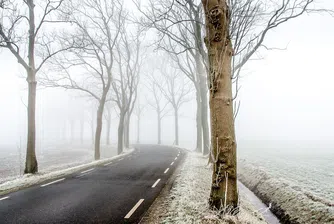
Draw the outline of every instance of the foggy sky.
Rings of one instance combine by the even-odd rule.
[[[311,142],[323,141],[328,146],[334,146],[334,89],[333,85],[334,81],[332,65],[332,52],[334,52],[334,18],[327,16],[314,15],[305,15],[284,25],[270,32],[265,43],[266,47],[273,47],[288,48],[283,51],[275,50],[271,51],[261,50],[259,55],[264,59],[250,61],[244,70],[240,82],[242,86],[239,95],[241,106],[236,122],[236,131],[239,148],[250,148],[249,140],[256,145],[269,145],[273,142],[283,142],[287,141],[301,145],[305,148]],[[7,49],[1,49],[0,54],[0,106],[0,145],[16,145],[20,136],[26,136],[26,111],[21,99],[26,103],[26,83],[24,79],[25,73],[15,59]],[[83,107],[87,100],[81,97],[77,102],[77,107],[73,106],[73,96],[77,96],[76,92],[51,89],[39,91],[37,102],[37,114],[44,115],[37,118],[38,127],[44,127],[44,137],[52,138],[52,136],[59,135],[59,130],[55,128],[62,119],[62,114],[70,114],[65,111]],[[183,147],[194,148],[196,143],[195,116],[196,105],[194,101],[184,104],[180,116],[180,142]],[[153,143],[156,139],[156,129],[155,112],[147,108],[142,119],[141,136],[144,141]],[[171,144],[174,138],[173,129],[173,118],[170,116],[163,120],[162,143]],[[112,125],[112,141],[116,142],[117,122],[116,113]],[[136,140],[136,116],[132,117],[131,139]],[[334,8],[334,3],[326,0],[323,5],[330,8]],[[85,137],[90,140],[90,129],[87,124]],[[37,133],[41,134],[40,128]]]

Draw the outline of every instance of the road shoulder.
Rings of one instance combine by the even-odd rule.
[[[254,209],[245,196],[241,195],[241,207],[239,215],[237,217],[225,216],[224,219],[219,219],[216,213],[210,210],[208,206],[208,200],[210,191],[211,175],[211,168],[207,166],[207,159],[200,154],[189,152],[184,158],[182,162],[175,171],[159,195],[153,203],[140,222],[141,224],[168,223],[260,223],[258,224],[266,223],[261,214]]]

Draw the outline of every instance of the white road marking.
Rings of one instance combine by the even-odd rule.
[[[176,156],[174,160],[177,160],[178,156],[177,158]]]
[[[104,166],[107,166],[113,163],[114,162],[111,162],[104,164]]]
[[[5,196],[7,197],[0,198],[0,201],[5,200],[9,198],[9,196]]]
[[[41,185],[41,187],[43,187],[59,182],[65,180],[65,178],[61,178],[61,179],[56,180],[46,184]]]
[[[159,183],[161,179],[158,179],[152,186],[152,188],[155,188],[158,183]]]
[[[93,169],[89,169],[81,172],[82,174],[93,171],[95,168],[91,168]]]
[[[169,168],[167,168],[164,173],[165,175],[169,170]]]
[[[83,174],[77,176],[77,178],[87,175],[93,172],[91,171],[89,172],[87,172]]]
[[[129,219],[131,216],[142,203],[144,200],[145,199],[140,199],[137,203],[129,212],[124,218],[127,219]]]
[[[169,165],[173,166],[174,162],[173,162]]]

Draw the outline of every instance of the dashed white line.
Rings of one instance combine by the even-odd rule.
[[[65,178],[62,178],[57,180],[47,183],[47,184],[40,185],[42,186],[40,187],[44,187],[58,182],[65,180]]]
[[[167,168],[164,173],[165,175],[169,170],[169,168]]]
[[[173,166],[174,162],[173,162],[169,165]]]
[[[81,172],[82,174],[93,171],[95,168],[91,168],[93,169],[89,169]]]
[[[110,162],[105,164],[104,165],[104,166],[108,166],[114,162]]]
[[[129,212],[124,218],[127,219],[129,219],[131,216],[137,209],[142,203],[144,200],[145,199],[140,199],[137,203]]]
[[[158,179],[152,186],[152,188],[155,188],[160,181],[162,179]]]
[[[7,197],[0,198],[0,201],[5,200],[9,198],[9,196],[5,196]]]
[[[174,160],[177,160],[179,158],[177,157],[176,156]]]

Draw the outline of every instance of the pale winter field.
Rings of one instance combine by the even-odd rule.
[[[67,168],[91,162],[94,160],[94,155],[93,146],[89,145],[63,145],[49,146],[43,147],[43,150],[36,150],[37,158],[38,160],[39,172],[48,172]],[[14,179],[19,176],[23,174],[25,161],[25,149],[21,149],[7,146],[0,146],[0,184],[7,181]],[[101,158],[108,158],[116,155],[116,147],[113,145],[109,146],[103,145],[101,151]]]
[[[334,223],[334,150],[328,149],[319,149],[318,148],[286,148],[282,149],[268,148],[247,148],[240,148],[238,156],[239,160],[239,177],[247,186],[264,199],[268,203],[273,203],[276,207],[276,212],[285,219],[298,223]]]

